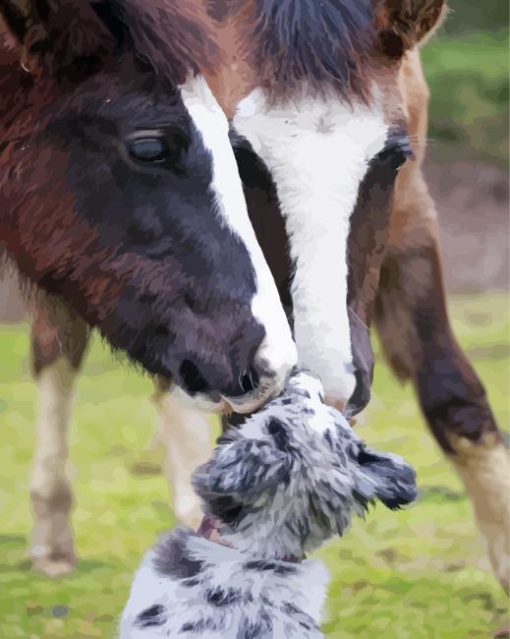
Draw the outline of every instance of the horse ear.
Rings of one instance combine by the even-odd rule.
[[[0,12],[10,32],[21,46],[21,62],[26,70],[34,72],[41,67],[45,72],[53,74],[75,70],[82,73],[97,68],[99,61],[113,48],[113,38],[88,1],[82,0],[2,0],[0,4]]]
[[[412,48],[425,39],[441,22],[447,11],[447,5],[446,0],[383,0],[378,3],[376,17],[376,22],[380,35],[380,39],[384,53],[392,57],[400,57],[408,50]]]

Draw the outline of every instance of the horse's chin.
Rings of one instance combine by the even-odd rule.
[[[241,398],[236,398],[218,395],[217,398],[207,395],[198,393],[191,395],[182,388],[174,384],[171,392],[185,406],[201,411],[219,415],[229,415],[233,413],[244,414],[250,414],[256,411],[276,396],[275,391],[271,392],[255,391],[246,395]]]
[[[220,415],[232,413],[232,409],[228,402],[219,394],[211,395],[200,393],[191,394],[181,387],[176,384],[173,385],[171,392],[183,405],[201,411]]]
[[[228,412],[234,412],[240,414],[250,414],[255,412],[261,408],[266,404],[277,397],[283,390],[284,382],[272,377],[266,383],[262,382],[260,386],[252,391],[239,397],[221,396],[222,400],[229,406]]]
[[[263,406],[267,402],[274,398],[275,394],[263,394],[255,392],[245,396],[240,399],[228,397],[222,397],[223,402],[225,402],[228,408],[225,412],[229,414],[233,412],[240,414],[250,414],[255,412]]]

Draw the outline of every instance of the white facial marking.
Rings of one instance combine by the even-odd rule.
[[[296,339],[299,363],[321,377],[327,396],[343,402],[351,396],[355,386],[352,364],[351,343],[347,309],[347,245],[351,215],[355,205],[360,184],[367,170],[368,162],[383,148],[388,130],[381,111],[361,104],[350,106],[341,102],[338,98],[302,97],[282,106],[273,106],[268,103],[262,90],[256,89],[238,105],[234,126],[248,141],[266,164],[274,179],[289,238],[291,255],[296,264],[292,291]]]
[[[212,188],[215,195],[219,217],[230,230],[241,239],[249,254],[256,275],[256,293],[252,301],[252,313],[265,328],[266,336],[256,358],[275,375],[275,384],[270,386],[279,391],[284,382],[288,372],[297,362],[297,352],[277,290],[274,280],[258,243],[248,215],[247,207],[235,158],[228,136],[228,121],[203,77],[197,75],[180,87],[183,102],[202,137],[204,145],[211,155],[213,166]]]

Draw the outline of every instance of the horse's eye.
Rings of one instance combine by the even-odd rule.
[[[164,137],[158,136],[152,137],[141,137],[129,140],[128,145],[129,155],[136,160],[149,163],[162,163],[170,159],[171,154],[168,144]]]

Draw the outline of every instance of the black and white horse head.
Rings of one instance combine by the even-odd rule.
[[[24,275],[49,293],[62,297],[111,343],[150,373],[170,377],[186,392],[218,406],[227,404],[244,413],[280,391],[288,372],[296,361],[296,352],[275,285],[251,227],[237,167],[228,136],[228,122],[198,69],[217,68],[217,47],[200,20],[200,1],[187,3],[129,0],[121,3],[108,0],[65,2],[7,0],[0,5],[0,51],[2,58],[2,107],[0,111],[0,238]]]

